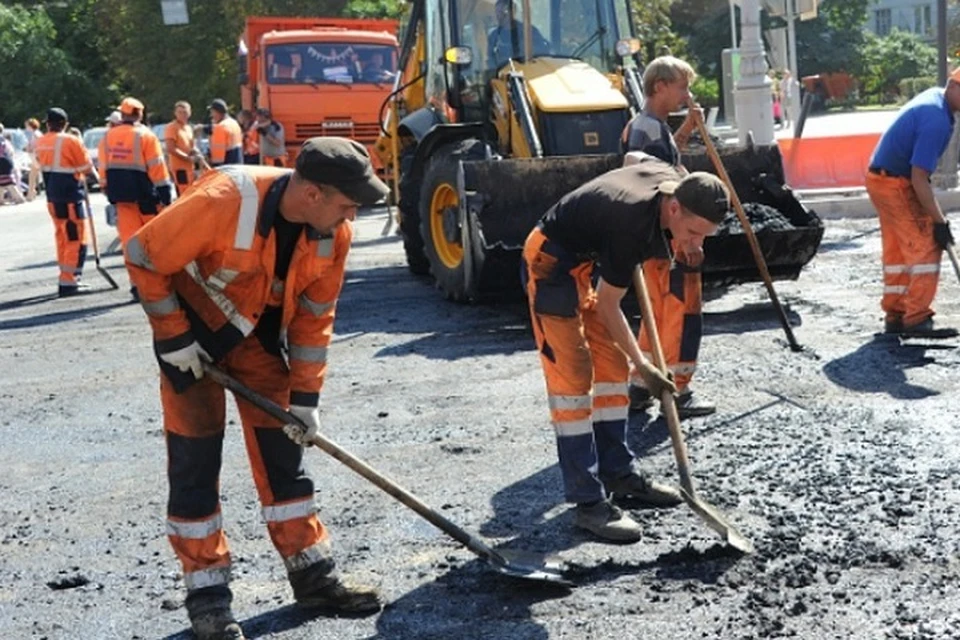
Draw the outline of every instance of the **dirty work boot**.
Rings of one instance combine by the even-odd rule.
[[[904,328],[902,316],[891,316],[884,319],[884,334],[900,334]]]
[[[608,493],[615,497],[635,500],[651,506],[664,507],[676,506],[682,502],[682,498],[678,490],[669,485],[648,479],[644,474],[637,471],[633,471],[628,474],[612,480],[604,481],[604,485]]]
[[[592,504],[577,504],[574,522],[575,526],[586,530],[603,539],[618,542],[638,542],[642,536],[642,531],[640,525],[608,500],[602,500]]]
[[[376,587],[356,583],[333,572],[331,564],[322,562],[288,574],[297,604],[302,608],[316,609],[322,612],[337,614],[365,614],[379,612],[383,606],[382,596]]]
[[[228,587],[222,585],[194,590],[188,593],[185,604],[194,634],[198,640],[245,640],[245,637],[231,610],[232,594]]]
[[[639,386],[630,385],[629,390],[629,412],[639,412],[644,411],[653,406],[654,400],[648,389]]]
[[[959,335],[957,329],[946,327],[936,326],[932,317],[929,317],[924,320],[914,325],[908,326],[904,326],[900,333],[901,336],[907,338],[917,338],[940,339],[957,337]]]
[[[676,398],[676,402],[679,418],[682,420],[694,417],[701,417],[710,415],[716,412],[716,406],[705,401],[695,395],[689,388],[677,394]]]

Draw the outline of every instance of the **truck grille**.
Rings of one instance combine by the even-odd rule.
[[[320,123],[309,123],[297,124],[295,128],[297,139],[302,140],[319,136],[339,136],[353,139],[365,144],[372,144],[376,142],[380,132],[379,123],[356,123],[348,119],[330,119]]]

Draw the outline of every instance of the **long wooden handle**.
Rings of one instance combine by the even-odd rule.
[[[702,120],[699,115],[698,108],[690,98],[688,105],[704,143],[707,153],[711,160],[719,177],[726,185],[730,193],[731,201],[746,236],[759,271],[787,338],[791,350],[796,351],[802,350],[793,333],[788,320],[774,288],[770,274],[755,234],[747,217],[731,180]]]
[[[960,264],[958,261],[957,255],[953,244],[949,244],[946,250],[953,267],[954,271],[960,281]]]
[[[100,268],[100,256],[98,244],[98,240],[95,227],[94,216],[89,197],[89,193],[85,177],[80,178],[83,182],[82,185],[86,212],[88,216],[95,261],[96,266]]]
[[[466,531],[423,502],[419,498],[321,434],[316,434],[310,442],[343,464],[399,501],[477,555],[500,562],[505,562],[502,556],[477,537]],[[204,371],[210,378],[243,398],[272,417],[285,423],[307,427],[295,415],[249,388],[212,364],[203,361]]]
[[[680,426],[680,420],[674,396],[669,390],[664,390],[661,399],[661,411],[665,414],[680,478],[682,488],[691,496],[695,495],[687,451]],[[652,346],[655,366],[666,376],[668,372],[666,360],[663,351],[648,290],[643,275],[642,268],[639,264],[634,270],[633,281],[641,311],[642,326]]]

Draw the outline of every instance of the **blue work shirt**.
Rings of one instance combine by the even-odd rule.
[[[944,88],[931,88],[921,93],[908,102],[900,111],[893,123],[882,136],[870,160],[870,168],[882,169],[895,176],[910,177],[913,165],[931,173],[935,170],[940,157],[946,149],[953,131],[954,117],[946,100]]]

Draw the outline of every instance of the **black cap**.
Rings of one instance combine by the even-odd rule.
[[[212,109],[225,114],[229,111],[226,102],[222,99],[218,98],[213,100],[207,108]]]
[[[47,114],[46,120],[49,122],[53,122],[55,123],[60,122],[64,123],[68,121],[68,117],[66,112],[60,108],[55,107],[48,109]]]
[[[675,196],[682,207],[699,216],[717,224],[721,223],[730,208],[730,197],[728,189],[718,177],[712,174],[700,171],[691,173],[679,181],[666,181],[660,184],[658,188],[661,193]]]
[[[315,137],[306,141],[302,146],[296,161],[296,171],[304,178],[314,183],[331,185],[356,202],[363,205],[371,205],[385,198],[389,193],[389,187],[375,175],[368,152],[364,146],[355,141],[337,137]]]

